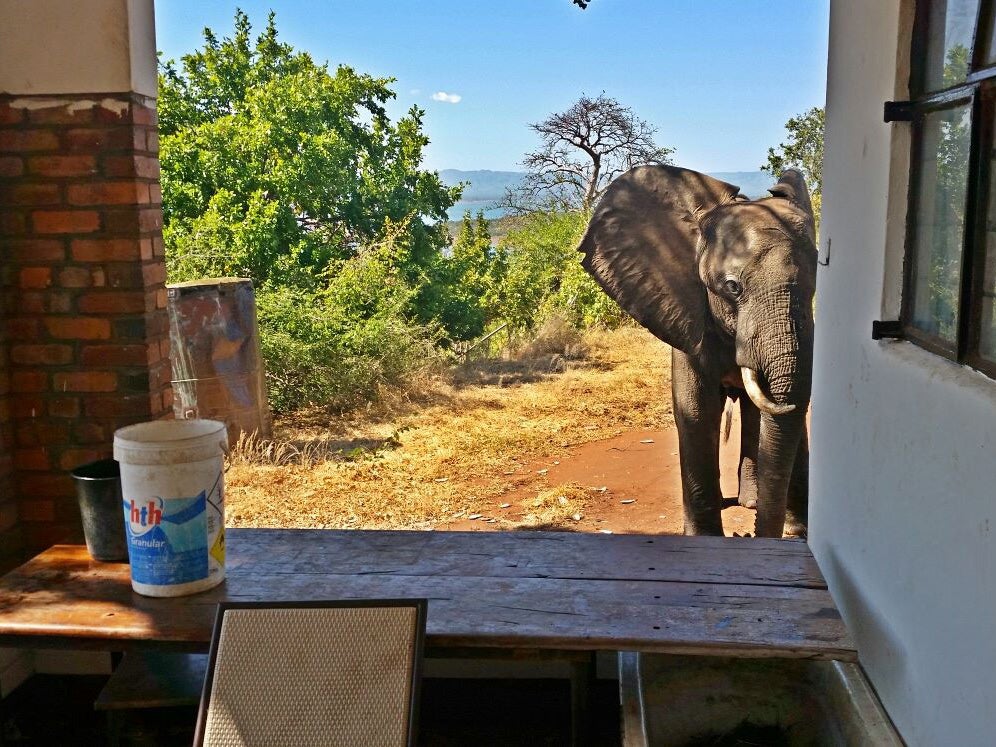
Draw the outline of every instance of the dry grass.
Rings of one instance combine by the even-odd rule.
[[[532,338],[519,345],[516,357],[527,359],[536,359],[546,355],[559,355],[568,359],[581,359],[586,357],[589,351],[587,342],[583,333],[571,326],[565,318],[558,316],[552,316],[546,320]]]
[[[512,488],[507,475],[513,469],[569,446],[610,437],[624,430],[661,427],[671,423],[668,349],[640,328],[625,328],[607,333],[593,333],[577,343],[587,356],[579,361],[552,352],[520,360],[473,362],[408,391],[383,398],[386,403],[343,418],[312,412],[279,422],[276,442],[244,441],[238,447],[226,480],[228,525],[337,528],[428,528],[445,521],[476,513],[504,526],[541,526],[569,523],[584,512],[592,490],[578,485],[555,486],[519,503],[526,517],[518,524],[493,516],[501,498]]]

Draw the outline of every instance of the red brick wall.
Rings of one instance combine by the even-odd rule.
[[[12,456],[14,445],[14,437],[9,405],[9,391],[10,379],[7,361],[7,349],[5,328],[0,323],[0,572],[6,571],[20,556],[22,549],[21,541],[22,537],[18,522],[17,503],[13,490],[13,467]],[[0,318],[3,317],[11,299],[7,278],[4,268],[0,265]]]
[[[0,404],[0,495],[15,496],[17,525],[27,551],[81,537],[70,468],[110,454],[113,431],[122,425],[165,416],[171,409],[170,373],[158,163],[158,139],[154,103],[134,94],[93,97],[0,97],[0,269],[6,283],[2,325],[6,340],[6,371],[0,368],[0,399],[8,381],[9,417]],[[13,490],[3,490],[3,469],[9,461]],[[4,501],[0,497],[0,532],[4,531]]]

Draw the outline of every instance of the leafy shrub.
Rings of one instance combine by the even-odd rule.
[[[399,383],[418,370],[441,358],[436,346],[439,334],[434,328],[411,321],[404,312],[413,293],[391,265],[391,247],[373,247],[342,263],[326,287],[313,291],[288,287],[264,288],[257,295],[262,354],[266,363],[270,407],[279,412],[316,404],[345,410],[376,398],[379,387]]]
[[[502,319],[515,331],[520,332],[537,329],[547,318],[560,317],[578,329],[596,326],[615,327],[626,318],[625,313],[601,289],[580,265],[581,256],[576,249],[587,223],[587,214],[580,212],[551,212],[536,212],[523,217],[519,226],[510,231],[500,244],[497,263],[502,267],[502,273],[494,293],[494,302]]]

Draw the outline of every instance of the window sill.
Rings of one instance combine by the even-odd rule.
[[[914,369],[914,373],[919,372],[925,376],[928,381],[970,391],[987,401],[996,409],[996,381],[967,365],[952,361],[929,351],[908,340],[883,339],[873,343],[882,353],[889,363],[893,363]]]

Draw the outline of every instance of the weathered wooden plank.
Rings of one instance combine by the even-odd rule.
[[[699,537],[589,534],[562,532],[457,532],[273,530],[229,529],[238,550],[230,554],[228,569],[250,566],[258,570],[300,574],[321,573],[389,573],[395,575],[440,575],[593,579],[634,579],[702,583],[727,583],[826,588],[825,580],[804,541]]]
[[[516,545],[522,542],[555,540],[580,546],[596,545],[600,543],[626,544],[631,543],[637,544],[649,539],[656,540],[659,546],[696,552],[706,549],[712,552],[750,551],[784,555],[812,556],[805,541],[793,539],[743,538],[700,536],[629,534],[606,535],[594,533],[537,531],[525,530],[494,532],[391,530],[260,529],[244,528],[229,528],[229,533],[242,538],[251,538],[258,544],[278,544],[284,542],[286,537],[293,537],[295,547],[306,548],[310,545],[324,545],[331,536],[344,540],[353,539],[367,547],[377,543],[417,547],[442,540],[446,542],[493,543],[497,546]]]
[[[233,569],[224,585],[198,595],[173,599],[150,599],[132,593],[126,565],[94,563],[81,547],[55,547],[0,580],[0,636],[46,636],[68,640],[117,642],[208,643],[216,602],[226,599],[255,600],[392,597],[425,597],[429,599],[428,644],[435,647],[478,647],[570,650],[625,649],[678,653],[855,659],[853,645],[827,591],[798,587],[657,581],[364,573],[358,574],[265,572],[248,565]],[[243,545],[243,537],[229,544]]]

